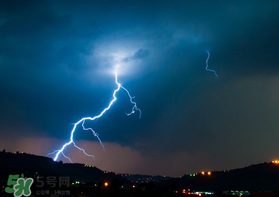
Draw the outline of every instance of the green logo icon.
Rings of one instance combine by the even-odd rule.
[[[24,176],[25,175],[21,174],[21,178],[19,178],[19,175],[9,175],[7,183],[8,184],[6,185],[11,187],[6,187],[5,190],[6,193],[13,193],[15,197],[21,197],[22,195],[26,196],[30,196],[31,194],[31,186],[34,181],[33,178],[24,178]]]

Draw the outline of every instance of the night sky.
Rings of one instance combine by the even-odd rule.
[[[78,145],[95,156],[94,160],[71,146],[65,152],[74,162],[94,165],[103,170],[125,173],[156,174],[160,175],[179,176],[204,170],[221,170],[242,167],[279,158],[278,152],[279,146],[279,1],[186,1],[182,0],[172,1],[113,1],[21,1],[5,0],[0,3],[0,150],[25,152],[45,156],[49,153],[62,147],[69,139],[73,124],[83,117],[97,115],[111,102],[113,92],[117,87],[114,80],[114,72],[118,64],[118,81],[135,96],[134,100],[142,111],[142,118],[137,112],[131,116],[126,116],[133,106],[124,90],[117,92],[117,100],[110,109],[97,121],[86,122],[86,126],[91,127],[97,132],[105,145],[105,153],[95,137],[88,131],[83,131],[79,126],[74,136]],[[208,50],[210,53],[209,68],[217,71],[219,79],[211,72],[205,70]],[[58,160],[69,161],[61,156]]]

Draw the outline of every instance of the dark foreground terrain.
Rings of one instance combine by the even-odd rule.
[[[207,195],[214,196],[222,196],[226,195],[235,196],[245,195],[270,197],[268,196],[279,196],[279,164],[274,162],[258,164],[239,169],[220,171],[206,172],[202,172],[185,175],[180,178],[176,178],[148,175],[137,175],[119,174],[112,172],[102,171],[96,167],[84,164],[64,164],[61,162],[55,162],[50,158],[22,153],[8,153],[4,151],[0,153],[0,196],[14,196],[14,192],[7,193],[7,186],[11,189],[21,177],[26,181],[29,177],[35,181],[31,184],[31,196],[121,196],[125,197],[132,196],[166,196],[203,196]]]

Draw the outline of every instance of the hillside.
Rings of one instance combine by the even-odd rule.
[[[130,183],[127,179],[115,174],[117,173],[103,171],[93,166],[89,166],[84,164],[70,164],[68,163],[64,164],[61,162],[55,162],[50,158],[28,154],[22,153],[10,153],[0,152],[0,180],[6,180],[10,174],[19,174],[23,173],[25,177],[33,177],[42,176],[40,177],[52,176],[61,177],[66,176],[70,177],[71,182],[92,182],[97,183],[110,180],[114,178],[120,180],[125,183]]]
[[[184,176],[180,178],[177,178],[164,181],[160,183],[160,188],[170,188],[174,190],[181,190],[186,189],[202,191],[212,191],[219,192],[229,190],[268,191],[279,191],[279,165],[271,162],[269,163],[264,163],[253,165],[243,168],[236,169],[227,171],[218,171],[190,174]]]
[[[125,189],[117,192],[129,192],[142,192],[162,192],[174,195],[174,191],[181,194],[183,190],[198,191],[212,191],[216,194],[220,194],[224,191],[229,190],[258,191],[279,191],[279,163],[265,163],[257,164],[242,168],[226,171],[217,171],[189,174],[179,178],[174,178],[149,175],[118,174],[113,172],[109,172],[103,171],[95,167],[84,164],[64,164],[61,162],[55,162],[50,158],[22,153],[12,153],[0,152],[0,184],[1,188],[5,188],[7,185],[7,181],[10,174],[24,174],[25,177],[32,177],[35,181],[35,185],[37,185],[37,177],[42,177],[44,182],[47,182],[47,177],[69,177],[70,181],[70,188],[78,193],[86,188],[89,193],[93,191],[96,192],[105,190],[91,189],[97,187],[103,187],[105,182],[109,183],[111,188],[118,189]]]

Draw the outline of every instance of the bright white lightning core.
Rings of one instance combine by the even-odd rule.
[[[81,119],[77,122],[75,123],[71,132],[70,141],[64,144],[61,149],[60,149],[48,154],[47,156],[51,154],[55,154],[56,153],[54,160],[55,161],[57,160],[60,154],[61,154],[71,162],[73,161],[63,153],[65,152],[63,152],[66,147],[72,144],[78,149],[82,151],[86,155],[94,158],[94,155],[90,155],[86,153],[86,151],[82,148],[76,145],[73,138],[74,133],[78,125],[81,124],[83,130],[87,130],[91,131],[94,136],[98,139],[100,143],[104,150],[104,145],[101,140],[98,134],[91,128],[87,128],[84,126],[84,122],[87,120],[95,120],[101,117],[105,112],[109,110],[113,103],[117,100],[116,95],[116,94],[120,89],[121,88],[126,91],[130,99],[130,101],[133,105],[133,107],[130,113],[126,113],[128,116],[135,113],[135,111],[139,111],[139,119],[141,116],[141,111],[137,106],[136,102],[133,101],[134,96],[133,98],[130,94],[129,91],[120,84],[117,79],[117,73],[115,70],[115,82],[117,85],[117,89],[114,90],[113,95],[113,99],[109,104],[99,115],[92,117],[85,117]]]

